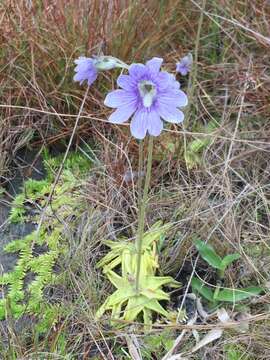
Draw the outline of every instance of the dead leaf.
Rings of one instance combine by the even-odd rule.
[[[219,320],[223,323],[231,322],[231,321],[230,317],[228,313],[224,308],[221,308],[217,310],[217,316]]]
[[[222,336],[223,330],[219,328],[216,328],[207,333],[203,339],[198,342],[191,350],[190,352],[193,353],[197,351],[208,344],[218,339]]]
[[[171,357],[175,356],[183,356],[180,354],[172,355],[173,353],[179,345],[183,337],[187,331],[188,330],[184,329],[174,342],[173,346],[172,347],[162,359],[163,360],[181,359],[183,359],[182,357],[174,358]],[[192,325],[196,322],[197,318],[197,312],[194,317],[188,321],[187,325]]]
[[[135,335],[131,335],[131,336],[126,335],[126,339],[129,352],[130,355],[133,360],[143,360],[141,356],[140,351],[139,344]]]

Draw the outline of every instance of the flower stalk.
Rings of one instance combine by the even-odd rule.
[[[139,188],[139,212],[138,227],[138,231],[136,239],[137,260],[136,273],[136,278],[135,283],[137,296],[140,292],[140,273],[141,269],[142,247],[142,242],[144,231],[145,219],[146,207],[148,200],[148,192],[150,183],[152,166],[153,142],[153,136],[150,136],[148,144],[147,165],[145,182],[142,197],[140,196],[141,190]],[[139,160],[140,166],[142,164],[143,150],[143,144],[140,144],[139,150],[140,152],[139,156]]]
[[[142,195],[143,175],[143,170],[144,150],[144,139],[141,139],[139,143],[139,155],[138,174],[138,197],[137,201],[138,205],[138,212],[139,214]]]

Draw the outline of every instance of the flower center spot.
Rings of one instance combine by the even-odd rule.
[[[157,92],[155,84],[153,82],[146,80],[142,80],[144,81],[140,81],[138,85],[139,92],[143,102],[143,105],[148,108],[149,107],[151,106],[155,98]]]

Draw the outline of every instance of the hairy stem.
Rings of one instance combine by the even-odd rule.
[[[142,188],[143,170],[144,144],[144,140],[141,140],[139,144],[139,156],[138,173],[138,210],[139,212],[142,196]]]
[[[138,231],[136,241],[137,256],[136,287],[136,293],[139,294],[140,290],[140,285],[139,283],[141,267],[142,244],[145,221],[145,217],[146,207],[148,199],[148,192],[150,183],[152,164],[153,142],[153,138],[154,137],[150,136],[148,146],[148,155],[146,175],[143,193],[139,206]],[[143,145],[139,150],[143,151]]]

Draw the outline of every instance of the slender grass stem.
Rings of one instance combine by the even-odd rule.
[[[152,166],[153,143],[153,138],[154,137],[150,136],[148,146],[148,154],[146,175],[143,193],[139,206],[138,232],[136,240],[137,256],[136,282],[136,293],[139,294],[140,290],[140,283],[139,285],[141,266],[142,246],[143,232],[144,234],[145,217],[146,207],[148,199],[148,193],[150,182]],[[143,152],[143,147],[139,149]]]
[[[198,57],[199,47],[200,43],[201,33],[203,22],[206,3],[206,0],[203,0],[201,11],[199,19],[196,37],[195,43],[194,56],[192,64],[192,69],[190,74],[189,74],[187,94],[188,100],[188,104],[185,110],[185,120],[183,124],[182,123],[183,129],[184,141],[184,158],[187,159],[187,144],[186,131],[189,127],[192,114],[192,104],[194,107],[194,95],[195,89],[197,82]],[[177,152],[181,155],[182,147],[181,139],[178,144]],[[187,166],[187,170],[189,174],[189,170]]]
[[[203,0],[201,8],[201,11],[199,19],[196,37],[195,44],[194,52],[194,56],[191,73],[189,77],[187,96],[188,96],[189,102],[186,108],[185,113],[186,115],[185,126],[187,129],[191,118],[191,107],[192,103],[194,106],[194,96],[195,88],[197,84],[198,63],[199,45],[200,45],[201,33],[203,23],[204,15],[206,4],[206,0]]]
[[[198,57],[200,41],[201,36],[201,32],[204,16],[205,9],[206,5],[206,0],[203,0],[202,5],[199,21],[198,26],[195,44],[194,57],[194,66],[192,75],[193,79],[192,80],[191,97],[193,97],[194,91],[196,84],[198,65]]]

